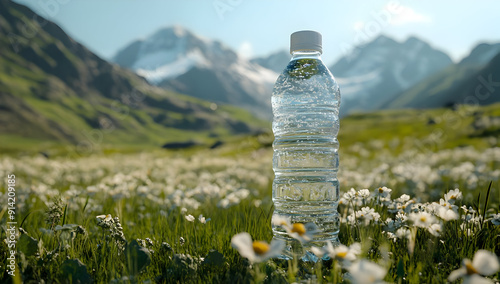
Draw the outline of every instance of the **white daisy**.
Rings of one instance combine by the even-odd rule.
[[[312,247],[311,250],[316,256],[321,257],[326,255],[341,262],[344,267],[348,267],[351,263],[351,262],[356,260],[357,256],[361,253],[361,247],[360,243],[354,243],[348,247],[341,244],[335,247],[333,246],[331,242],[326,242],[326,246],[322,248]]]
[[[194,216],[189,214],[190,215],[185,216],[186,220],[190,222],[194,222],[195,218]]]
[[[201,213],[198,218],[198,219],[202,224],[206,224],[207,222],[211,220],[211,218],[206,219]]]
[[[486,278],[481,277],[480,275],[486,276],[491,275],[495,273],[500,269],[500,265],[498,259],[496,255],[488,251],[484,250],[480,250],[475,253],[472,262],[468,259],[463,259],[462,267],[458,269],[451,272],[448,278],[448,281],[452,282],[460,278],[464,278],[464,283],[492,283],[494,282]]]
[[[428,227],[428,232],[437,237],[441,235],[442,231],[442,225],[438,223],[434,224],[433,224]]]
[[[456,200],[458,200],[462,199],[462,195],[461,191],[457,188],[455,189],[450,191],[444,195],[444,199],[448,202],[452,204],[454,204]]]
[[[370,191],[367,189],[362,189],[360,190],[359,190],[357,194],[360,198],[364,199],[369,197],[370,195]]]
[[[366,284],[373,283],[386,283],[382,280],[385,276],[387,271],[379,265],[364,259],[362,259],[352,264],[347,270],[351,273],[352,279],[352,283]]]
[[[457,212],[449,208],[441,206],[438,206],[437,209],[436,215],[445,221],[455,220],[459,219],[459,216]]]
[[[289,227],[290,225],[290,219],[286,217],[278,215],[273,215],[272,218],[271,222],[274,226],[278,226]]]
[[[417,213],[410,213],[409,216],[409,220],[413,222],[413,223],[416,227],[427,228],[432,225],[436,223],[436,219],[434,216],[427,212],[419,212]]]
[[[294,238],[298,240],[302,243],[306,243],[312,240],[314,236],[318,231],[318,227],[313,223],[308,223],[304,225],[303,223],[295,223],[290,226],[284,226],[285,229],[290,237]]]
[[[406,228],[400,228],[396,231],[395,235],[399,238],[402,239],[404,238],[409,239],[411,234],[410,230],[409,230]]]
[[[238,250],[241,256],[245,257],[252,263],[259,263],[266,260],[280,255],[285,247],[285,243],[280,240],[272,240],[270,244],[266,242],[262,241],[252,241],[251,235],[246,232],[242,232],[232,237],[231,243],[232,247]]]

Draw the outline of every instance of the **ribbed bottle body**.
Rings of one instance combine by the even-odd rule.
[[[339,144],[337,138],[339,127],[339,114],[340,94],[339,87],[334,78],[319,57],[319,53],[296,53],[275,84],[272,97],[274,144],[273,167],[275,175],[273,186],[273,200],[275,208],[274,214],[291,218],[291,223],[315,223],[321,231],[314,238],[313,242],[332,240],[337,238],[339,227],[339,219],[337,211],[339,196],[339,184],[337,178],[337,172],[339,164],[338,155]],[[283,229],[275,226],[273,231],[276,238],[289,239]]]

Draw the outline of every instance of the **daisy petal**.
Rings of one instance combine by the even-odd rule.
[[[452,282],[458,279],[467,274],[466,268],[464,267],[462,267],[458,269],[451,272],[448,278],[448,281]]]
[[[463,282],[463,284],[494,284],[494,282],[492,280],[488,279],[476,274],[475,274],[468,277],[466,277]]]
[[[325,254],[324,250],[318,247],[313,247],[315,246],[311,247],[311,249],[310,249],[313,254],[319,258],[322,258]]]
[[[255,253],[252,248],[252,239],[249,233],[245,232],[243,232],[236,235],[232,237],[231,243],[232,247],[238,250],[242,257],[248,258],[252,263],[255,258]]]
[[[500,267],[497,256],[494,254],[486,250],[478,250],[474,256],[472,263],[473,267],[481,274],[486,276],[491,275],[497,272],[500,268]]]

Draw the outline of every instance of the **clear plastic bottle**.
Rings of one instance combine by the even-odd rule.
[[[339,144],[337,138],[339,123],[340,89],[333,76],[320,58],[322,52],[321,34],[313,31],[299,31],[291,35],[291,51],[292,57],[288,65],[276,81],[272,96],[273,122],[272,126],[275,137],[274,144],[273,168],[275,175],[272,192],[275,209],[273,214],[290,218],[292,223],[314,223],[319,229],[310,244],[324,245],[324,241],[338,242],[339,218],[337,209],[339,197],[339,185],[337,174],[339,164],[338,155]],[[293,241],[282,227],[273,225],[274,237],[287,241],[290,246]]]

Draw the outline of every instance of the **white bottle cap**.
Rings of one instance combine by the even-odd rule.
[[[306,50],[313,50],[322,53],[322,36],[319,32],[308,30],[298,31],[291,34],[290,41],[290,53],[295,51]]]

